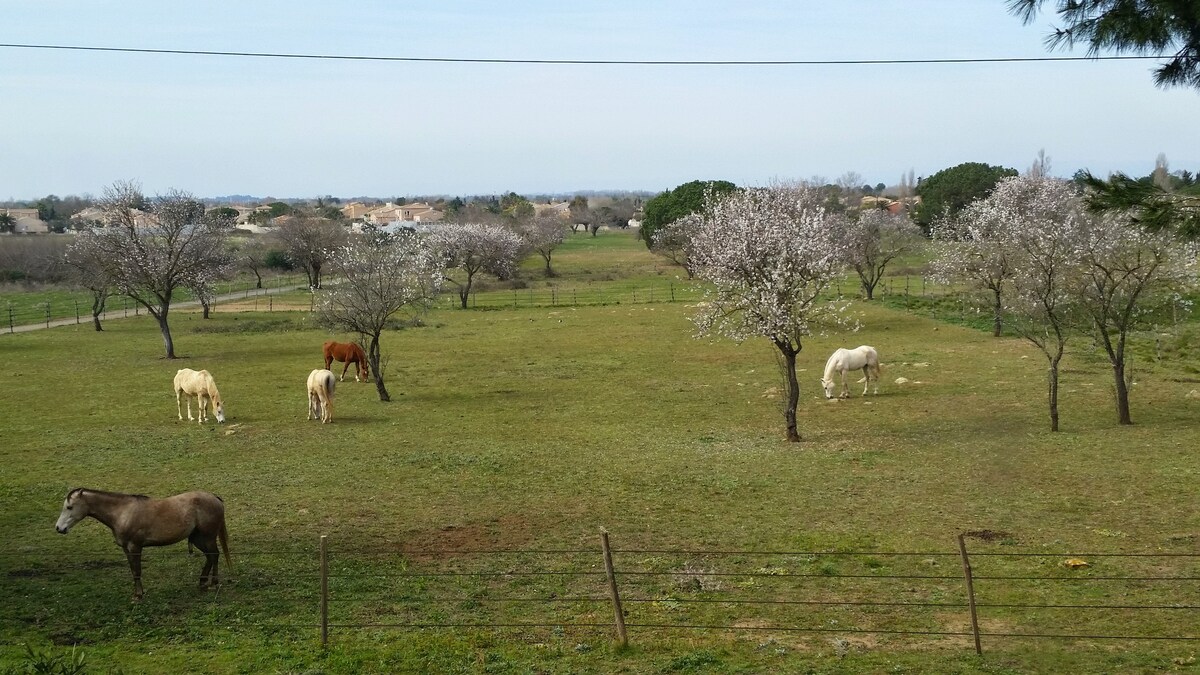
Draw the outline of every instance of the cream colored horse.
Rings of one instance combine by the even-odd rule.
[[[880,374],[880,364],[877,351],[872,347],[864,345],[851,350],[842,348],[837,349],[827,361],[821,382],[827,399],[832,399],[836,385],[834,378],[835,374],[840,374],[842,391],[840,397],[849,398],[849,392],[846,379],[847,372],[862,369],[865,375],[863,397],[874,380],[875,385],[874,393],[879,394],[878,390]]]
[[[191,410],[191,402],[194,397],[197,401],[198,415],[198,423],[202,423],[208,419],[206,405],[211,403],[217,423],[223,423],[225,419],[223,404],[220,394],[210,373],[205,370],[196,371],[186,368],[178,371],[174,379],[174,388],[177,398],[177,412],[179,419],[183,420],[181,406],[183,397],[187,396],[187,409],[189,421],[194,419]]]
[[[309,403],[308,420],[318,418],[324,423],[332,422],[333,412],[333,400],[337,380],[331,370],[321,369],[316,369],[310,372],[307,382],[307,388]]]
[[[109,527],[116,542],[126,554],[134,582],[134,600],[140,600],[143,594],[141,579],[142,549],[146,546],[165,546],[185,539],[205,554],[206,560],[200,576],[200,588],[210,584],[215,588],[219,586],[218,567],[218,541],[225,554],[227,567],[232,569],[222,500],[214,494],[201,491],[189,492],[162,499],[154,499],[146,496],[77,488],[69,491],[55,527],[60,534],[67,534],[73,525],[90,516]]]

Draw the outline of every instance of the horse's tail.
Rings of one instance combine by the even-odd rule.
[[[326,371],[327,374],[324,377],[323,388],[324,386],[326,397],[330,399],[334,396],[336,385],[336,378],[331,371]]]
[[[227,571],[233,572],[234,568],[232,559],[229,550],[227,539],[227,529],[223,518],[222,518],[219,531],[218,530],[219,541],[225,555]]]

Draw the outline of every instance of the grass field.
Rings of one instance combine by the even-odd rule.
[[[801,354],[800,444],[784,443],[777,365],[768,344],[694,340],[686,301],[585,306],[434,310],[420,326],[384,335],[391,404],[379,403],[371,385],[345,382],[338,388],[334,424],[306,423],[303,384],[328,336],[304,312],[180,314],[172,321],[179,361],[163,360],[156,326],[145,318],[109,321],[103,334],[73,327],[0,337],[0,520],[8,539],[0,554],[0,666],[20,664],[26,644],[55,655],[79,643],[94,671],[157,672],[1152,672],[1195,669],[1195,643],[987,638],[983,658],[974,656],[969,637],[771,631],[770,626],[856,627],[943,632],[969,630],[958,557],[955,536],[965,531],[992,533],[970,541],[978,574],[1050,577],[1045,581],[980,582],[981,603],[1194,604],[1200,582],[1060,584],[1071,576],[1200,575],[1197,558],[1089,558],[1090,568],[1067,571],[1061,558],[985,557],[982,553],[1137,552],[1196,554],[1200,520],[1195,501],[1200,435],[1191,324],[1138,345],[1132,427],[1116,426],[1107,363],[1081,339],[1076,342],[1062,376],[1062,433],[1047,432],[1043,357],[1023,343],[878,302],[854,304],[861,332],[812,336]],[[105,527],[87,520],[63,538],[52,531],[64,493],[75,485],[164,496],[196,487],[218,493],[227,504],[236,571],[219,595],[194,589],[200,563],[181,546],[148,551],[143,603],[131,604],[129,570]],[[984,632],[1195,635],[1196,610],[1098,611],[984,608]],[[556,262],[563,285],[619,268],[614,285],[672,275],[624,232],[573,239]],[[597,538],[601,528],[610,530],[618,568],[656,573],[622,577],[631,624],[739,625],[744,631],[630,628],[630,648],[614,648],[612,628],[568,625],[612,622],[605,602],[503,603],[496,598],[604,596]],[[879,348],[885,367],[881,396],[826,403],[816,382],[831,349],[866,343]],[[542,623],[530,628],[422,629],[335,628],[328,652],[318,645],[316,551],[320,534],[331,541],[335,623]],[[176,421],[169,381],[180,367],[206,368],[217,376],[229,420],[223,427]],[[953,607],[745,605],[738,598],[914,601]],[[497,577],[398,577],[421,571],[491,571]],[[528,569],[589,572],[590,576],[520,577]],[[447,553],[477,550],[570,550],[582,553]],[[872,575],[946,576],[942,579],[874,580]],[[867,551],[858,557],[805,553]],[[722,555],[703,551],[786,551]]]

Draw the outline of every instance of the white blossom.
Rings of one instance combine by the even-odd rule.
[[[481,272],[490,274],[502,279],[510,277],[515,271],[522,244],[521,238],[505,227],[496,224],[478,223],[448,224],[433,234],[431,238],[435,249],[441,254],[447,268],[461,270],[466,276],[465,280],[450,278],[451,282],[457,286],[462,308],[466,308],[469,296],[476,276]]]
[[[353,331],[368,338],[368,359],[381,400],[390,400],[383,379],[380,342],[381,334],[398,313],[408,312],[415,317],[429,308],[440,289],[443,277],[442,258],[420,237],[407,231],[392,235],[380,233],[358,237],[334,252],[329,263],[339,282],[320,296],[319,316],[323,324],[339,329]]]
[[[700,278],[712,282],[694,318],[700,335],[720,334],[739,341],[759,335],[772,341],[785,361],[789,399],[786,410],[789,440],[799,440],[794,417],[799,393],[795,370],[795,357],[816,321],[841,319],[840,306],[821,295],[841,269],[846,253],[843,239],[836,233],[841,218],[826,213],[819,192],[803,185],[740,189],[708,202],[704,210],[689,223],[692,261]]]

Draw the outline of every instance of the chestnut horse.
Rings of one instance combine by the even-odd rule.
[[[200,588],[205,588],[209,581],[214,588],[219,587],[218,568],[219,559],[218,540],[225,554],[227,566],[232,570],[232,563],[228,548],[223,501],[209,492],[193,491],[162,499],[155,499],[142,495],[116,493],[76,487],[68,492],[55,529],[61,534],[66,534],[74,524],[89,516],[110,527],[116,542],[125,552],[134,579],[134,600],[140,600],[143,594],[141,579],[142,547],[171,545],[185,539],[207,556],[200,578]]]
[[[323,344],[323,351],[326,370],[330,369],[332,361],[345,362],[340,380],[344,381],[345,374],[352,362],[356,368],[355,380],[364,382],[368,381],[370,373],[366,353],[360,345],[354,342],[346,343],[340,343],[333,341],[328,341]]]

